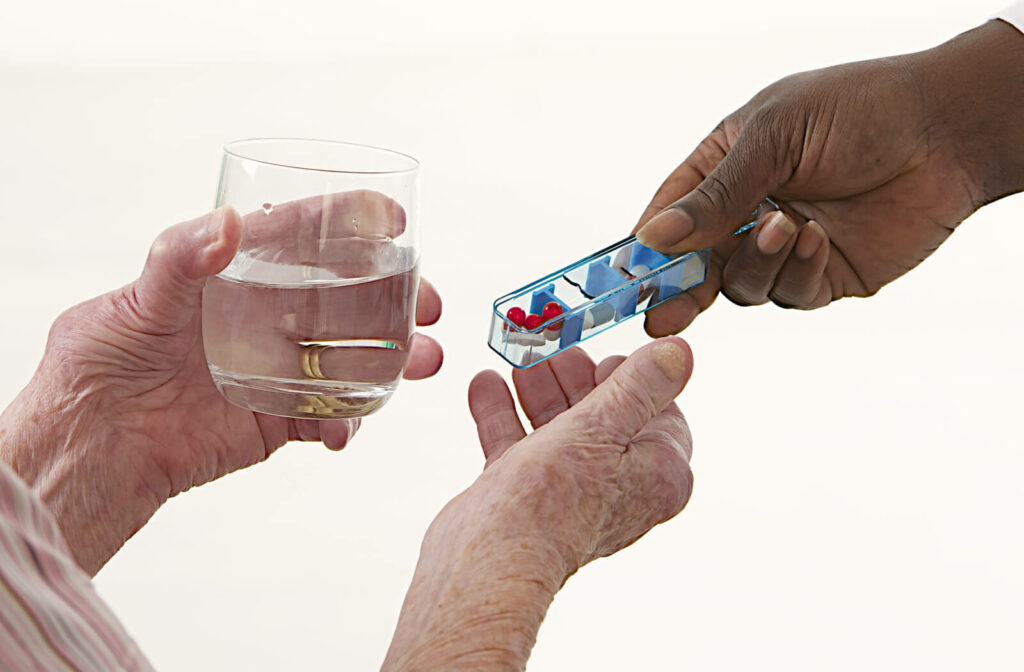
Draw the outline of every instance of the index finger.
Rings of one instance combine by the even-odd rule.
[[[434,286],[424,278],[420,278],[418,292],[416,307],[416,324],[419,326],[428,326],[434,324],[439,320],[442,309],[442,302],[439,294]]]
[[[324,194],[279,204],[267,203],[243,216],[243,233],[240,250],[247,258],[264,265],[263,270],[278,273],[283,269],[305,266],[319,268],[341,278],[378,276],[384,270],[408,267],[414,255],[413,245],[402,237],[407,227],[405,210],[398,202],[384,194],[366,189],[354,191]]]
[[[401,204],[383,193],[364,189],[315,195],[306,198],[282,203],[263,203],[261,207],[243,216],[247,236],[257,245],[265,241],[279,242],[286,238],[296,239],[295,234],[313,235],[322,240],[342,239],[360,237],[386,236],[393,239],[403,234],[406,228],[406,213]]]

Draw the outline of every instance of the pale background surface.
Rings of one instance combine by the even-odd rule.
[[[793,71],[928,47],[984,20],[999,2],[876,0],[854,2],[432,2],[79,2],[63,1],[5,6],[0,27],[0,275],[2,302],[0,405],[10,401],[35,369],[50,321],[65,307],[133,279],[159,230],[212,206],[222,142],[239,137],[276,135],[322,137],[377,144],[411,153],[423,162],[424,270],[445,296],[445,317],[431,332],[448,351],[444,370],[433,380],[407,384],[341,455],[312,445],[290,444],[266,463],[170,501],[97,577],[97,586],[160,670],[376,669],[385,653],[424,530],[437,509],[473,479],[482,464],[464,395],[471,374],[487,366],[509,372],[483,345],[491,299],[626,234],[664,176],[718,120],[763,86]],[[719,304],[685,334],[696,353],[696,374],[680,400],[696,436],[696,490],[688,511],[621,554],[583,569],[555,600],[531,662],[530,670],[905,670],[1020,669],[1024,567],[1021,416],[1024,329],[1020,300],[1021,196],[985,208],[918,270],[869,301],[853,300],[810,314]],[[630,351],[645,342],[638,320],[593,341],[594,356]]]

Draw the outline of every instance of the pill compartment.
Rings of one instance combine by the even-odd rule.
[[[702,283],[706,278],[710,250],[678,255],[663,255],[637,242],[634,236],[606,248],[496,300],[493,305],[489,338],[489,346],[515,367],[526,368],[577,344],[684,291]],[[527,324],[519,325],[507,316],[511,308],[520,308],[525,315],[542,315],[545,305],[556,303],[560,313],[529,329]]]

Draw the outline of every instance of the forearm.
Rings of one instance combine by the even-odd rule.
[[[542,540],[520,536],[499,520],[487,522],[485,518],[459,517],[450,504],[428,530],[410,589],[404,602],[395,635],[382,669],[387,672],[450,670],[496,671],[523,670],[535,642],[540,625],[553,598],[569,573],[562,558]]]
[[[0,416],[0,459],[10,466],[52,512],[77,563],[90,575],[94,575],[134,532],[148,520],[162,503],[153,496],[160,489],[141,482],[133,475],[145,471],[133,468],[143,455],[124,455],[114,426],[101,420],[97,413],[80,409],[81,405],[91,403],[68,387],[47,384],[37,375]]]
[[[958,161],[972,178],[973,198],[977,207],[1007,195],[1024,190],[1024,91],[1024,35],[1007,23],[995,19],[938,47],[909,57],[912,69],[916,73],[927,108],[934,121],[935,141],[951,146]]]

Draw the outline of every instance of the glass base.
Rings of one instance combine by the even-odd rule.
[[[253,411],[277,416],[304,419],[329,419],[363,417],[379,410],[393,394],[398,382],[380,383],[296,380],[247,375],[224,371],[211,365],[210,371],[217,388],[226,399],[236,405]]]

